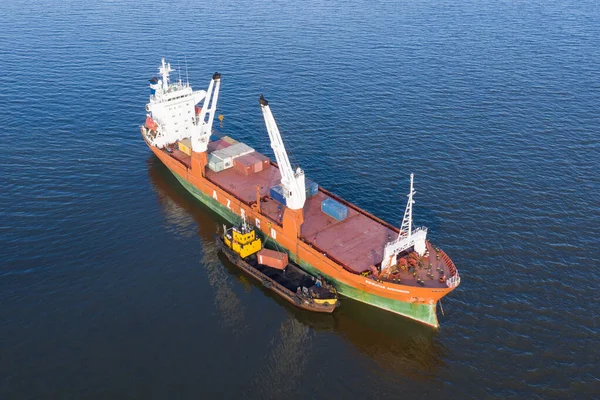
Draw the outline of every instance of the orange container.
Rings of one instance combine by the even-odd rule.
[[[255,172],[259,172],[268,169],[270,165],[270,159],[266,156],[260,153],[254,152],[256,153],[252,153],[252,154],[255,159],[255,163],[254,170]]]
[[[264,265],[277,269],[282,270],[287,266],[288,262],[288,254],[268,249],[261,249],[257,254],[258,263]]]
[[[246,155],[234,158],[234,168],[242,173],[247,176],[255,172],[255,163],[256,163],[255,159],[252,155],[253,153]]]

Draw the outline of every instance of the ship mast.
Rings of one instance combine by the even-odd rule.
[[[159,69],[159,71],[162,77],[162,87],[164,92],[168,91],[169,85],[169,75],[173,70],[171,67],[170,63],[165,63],[165,59],[163,57],[161,61],[163,63]]]
[[[219,93],[221,75],[217,72],[215,72],[210,83],[204,100],[202,109],[197,119],[197,130],[192,135],[192,150],[195,152],[206,152],[212,129]]]
[[[412,206],[414,203],[413,196],[416,192],[414,189],[413,184],[414,174],[410,173],[410,191],[408,195],[408,200],[405,211],[398,238],[404,237],[410,240],[412,235]]]
[[[286,199],[286,204],[289,209],[296,210],[302,209],[306,200],[304,171],[299,167],[294,171],[292,168],[277,125],[270,109],[268,101],[261,95],[259,101],[271,143],[279,168],[282,177],[281,182],[284,196]]]
[[[397,255],[403,251],[413,247],[415,252],[422,256],[426,250],[426,240],[427,228],[420,227],[413,230],[412,225],[412,212],[414,201],[413,196],[416,192],[413,185],[414,174],[410,174],[410,191],[408,195],[408,200],[400,230],[398,237],[394,240],[387,243],[384,249],[384,253],[381,268],[382,271],[396,264],[397,260]]]

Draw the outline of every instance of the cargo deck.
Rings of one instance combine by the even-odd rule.
[[[329,198],[339,201],[343,201],[320,187],[318,194],[307,199],[304,208],[304,222],[302,226],[302,240],[338,262],[352,272],[359,274],[369,270],[371,265],[376,265],[382,260],[384,247],[387,242],[398,235],[398,230],[350,204],[346,203],[348,207],[348,218],[338,221],[322,212],[320,206],[322,201]],[[262,213],[270,218],[275,223],[280,224],[285,206],[268,197],[270,188],[280,183],[280,174],[276,164],[272,163],[271,168],[249,175],[245,175],[235,169],[231,168],[218,172],[206,168],[206,177],[211,181],[247,204],[256,202],[256,187],[260,186],[261,206]],[[446,276],[450,276],[448,264],[444,260],[432,258],[433,269],[442,268]],[[401,271],[399,276],[403,283],[413,286],[417,284],[414,276],[405,271]],[[426,280],[428,287],[446,287],[443,283],[437,284],[438,275],[433,279]],[[434,254],[436,250],[428,243],[430,253]],[[426,279],[425,273],[419,275]]]
[[[304,207],[304,222],[301,229],[301,239],[342,265],[345,269],[357,274],[369,271],[371,265],[377,265],[382,259],[384,245],[398,235],[398,230],[385,222],[352,205],[319,187],[319,192],[306,200]],[[271,163],[270,168],[247,176],[234,168],[230,168],[217,172],[205,168],[206,178],[248,205],[256,202],[257,186],[260,186],[261,211],[275,223],[280,225],[285,206],[269,197],[270,187],[280,184],[281,178],[279,170],[275,163]],[[425,262],[432,264],[434,278],[427,276],[425,271],[417,271],[417,276],[413,276],[412,272],[400,270],[394,277],[406,285],[417,286],[416,278],[419,277],[424,280],[427,287],[446,287],[445,283],[439,282],[439,275],[451,276],[451,261],[435,257],[436,249],[428,242],[427,245],[430,257],[425,257]],[[321,202],[328,198],[342,202],[348,206],[348,217],[340,222],[321,211]],[[169,154],[188,168],[190,164],[189,157],[180,151],[173,149]],[[438,269],[444,272],[439,274]]]

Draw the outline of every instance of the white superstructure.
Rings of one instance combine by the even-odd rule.
[[[413,196],[416,192],[413,187],[413,182],[414,174],[410,174],[410,191],[408,195],[408,200],[400,230],[398,237],[394,240],[387,243],[384,249],[383,259],[381,265],[381,272],[396,264],[397,260],[397,255],[403,251],[413,247],[415,252],[422,256],[426,250],[426,243],[427,227],[421,227],[412,230],[412,206],[414,203]]]
[[[206,90],[194,91],[188,82],[184,83],[180,80],[174,83],[170,82],[169,78],[172,71],[171,65],[163,59],[159,68],[160,78],[153,78],[150,85],[151,93],[149,102],[146,106],[147,115],[146,124],[142,127],[142,131],[150,143],[158,148],[162,148],[179,140],[191,137],[193,145],[195,151],[206,151],[217,102],[220,82],[220,75],[215,73],[209,85],[208,95]],[[201,109],[194,106],[203,100],[205,107]]]
[[[294,171],[291,165],[286,151],[278,128],[267,101],[261,94],[259,101],[271,143],[278,165],[281,175],[281,183],[287,207],[293,210],[298,210],[303,208],[306,200],[305,178],[304,171],[299,167]]]

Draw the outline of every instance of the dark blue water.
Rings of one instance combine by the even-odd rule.
[[[0,167],[0,398],[395,398],[598,398],[600,394],[599,338],[600,150],[600,4],[596,1],[362,1],[331,2],[237,1],[207,2],[15,1],[2,5],[0,39],[2,153]],[[444,300],[438,331],[346,299],[333,316],[318,316],[298,311],[269,294],[217,255],[212,238],[220,221],[186,192],[145,146],[138,132],[148,94],[147,84],[162,56],[188,67],[190,80],[197,89],[206,87],[214,70],[223,73],[219,112],[225,116],[223,131],[271,155],[257,100],[260,92],[268,98],[293,158],[321,185],[398,226],[411,172],[416,173],[416,224],[429,226],[431,239],[453,258],[463,277],[461,286]]]

